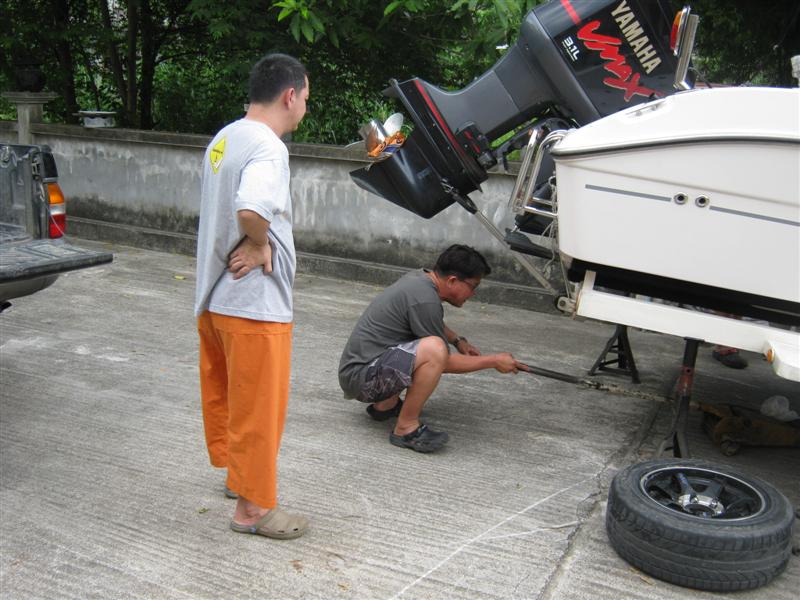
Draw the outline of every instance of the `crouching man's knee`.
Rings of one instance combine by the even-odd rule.
[[[429,336],[421,339],[417,351],[417,358],[415,368],[417,368],[424,363],[434,365],[443,371],[449,355],[447,346],[444,340],[437,336]]]

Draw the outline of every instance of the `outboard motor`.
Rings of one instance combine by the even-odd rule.
[[[430,218],[457,201],[468,204],[467,195],[488,178],[487,170],[512,151],[525,145],[536,120],[551,117],[568,126],[583,125],[635,104],[672,93],[676,61],[669,46],[673,13],[668,0],[553,0],[530,11],[523,22],[518,40],[494,66],[462,90],[447,92],[417,77],[401,83],[393,80],[383,94],[400,100],[415,126],[403,145],[386,158],[350,173],[357,185],[425,218]],[[492,142],[521,126],[519,133],[495,149]]]

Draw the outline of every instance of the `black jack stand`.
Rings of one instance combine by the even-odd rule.
[[[595,375],[598,370],[605,371],[613,373],[630,375],[632,382],[636,384],[640,383],[639,375],[637,370],[627,332],[627,326],[618,324],[613,335],[609,339],[600,355],[590,370],[588,375]],[[617,358],[607,359],[609,353],[615,354]],[[615,367],[608,366],[614,364],[618,365]]]

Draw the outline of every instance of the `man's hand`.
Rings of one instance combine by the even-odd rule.
[[[228,270],[232,273],[235,280],[243,277],[250,273],[253,269],[263,266],[263,272],[266,276],[272,272],[272,249],[269,240],[264,246],[259,246],[246,236],[231,253],[229,257]]]
[[[480,351],[474,346],[465,339],[462,338],[456,346],[456,348],[460,354],[472,356],[480,356]]]
[[[526,370],[524,364],[515,360],[511,354],[506,352],[497,354],[494,357],[496,362],[494,368],[501,373],[516,373],[521,370]]]

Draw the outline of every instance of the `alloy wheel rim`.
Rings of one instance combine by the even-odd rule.
[[[738,477],[712,469],[677,465],[652,470],[643,475],[639,482],[640,491],[651,501],[662,509],[698,519],[730,522],[752,519],[766,510],[766,501],[764,495],[752,485]]]

